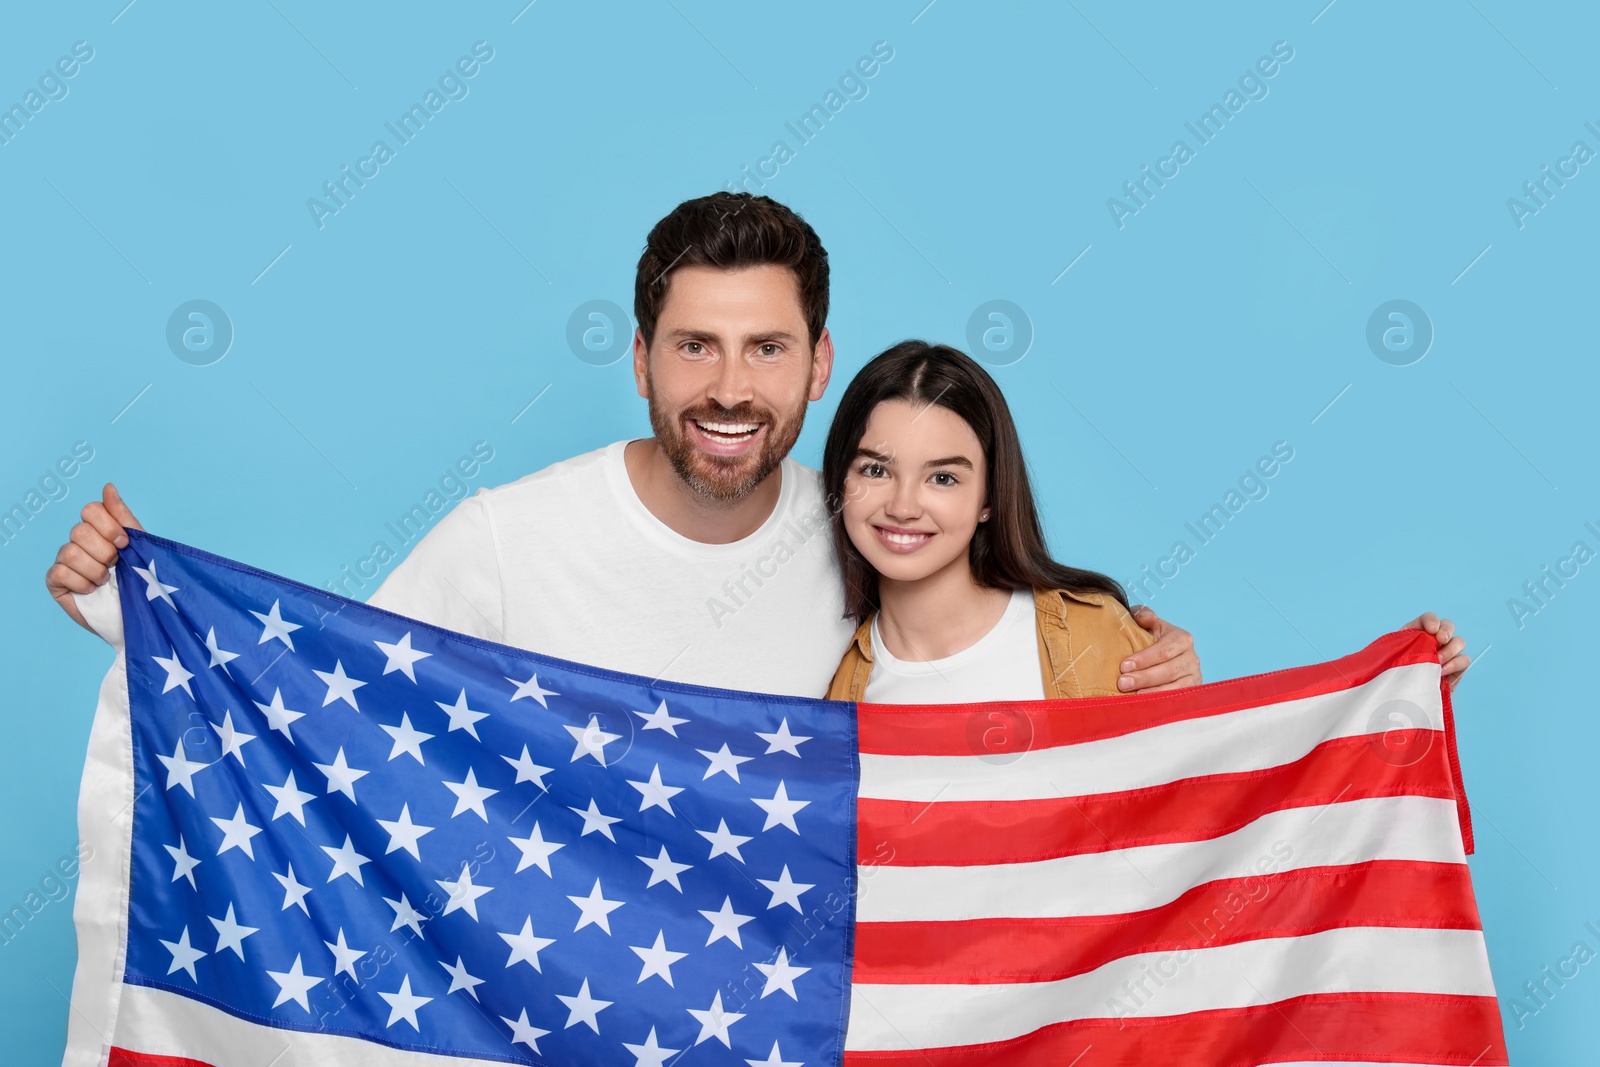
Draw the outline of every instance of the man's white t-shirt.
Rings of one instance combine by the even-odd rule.
[[[706,544],[681,536],[650,513],[631,486],[620,441],[463,499],[424,535],[366,603],[457,631],[539,653],[657,679],[777,694],[822,698],[854,631],[843,615],[843,595],[818,473],[786,457],[782,463],[780,496],[771,516],[750,536],[729,544]]]
[[[949,657],[916,662],[897,658],[884,645],[879,630],[879,616],[875,616],[870,627],[873,665],[863,697],[866,702],[893,704],[972,703],[1005,700],[1041,700],[1045,698],[1037,640],[1036,606],[1032,590],[1014,590],[1005,611],[994,627],[975,643]]]

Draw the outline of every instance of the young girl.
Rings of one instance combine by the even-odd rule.
[[[860,626],[826,695],[832,699],[895,703],[953,703],[1116,695],[1120,662],[1155,639],[1132,620],[1121,585],[1103,574],[1058,564],[1047,552],[1014,422],[999,387],[973,359],[950,347],[908,339],[877,356],[850,383],[839,405],[825,445],[823,475],[826,498],[843,502],[833,513],[833,534],[845,584],[847,612]]]

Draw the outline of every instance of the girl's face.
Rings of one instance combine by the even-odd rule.
[[[871,414],[846,479],[842,517],[850,540],[882,578],[897,581],[919,581],[952,566],[967,569],[969,545],[987,503],[986,460],[980,443],[965,419],[939,405],[917,406],[901,399],[879,403]]]

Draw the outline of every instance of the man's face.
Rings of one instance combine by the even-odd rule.
[[[748,495],[776,469],[800,435],[807,402],[821,398],[831,373],[832,347],[826,328],[812,347],[793,271],[785,267],[764,265],[729,271],[700,266],[679,267],[670,277],[651,346],[646,350],[640,333],[635,335],[634,368],[639,393],[648,399],[652,429],[673,470],[697,495],[730,504]]]

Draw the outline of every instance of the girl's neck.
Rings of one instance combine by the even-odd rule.
[[[978,585],[974,580],[967,560],[963,557],[941,571],[912,582],[897,582],[880,577],[878,627],[880,637],[888,651],[898,659],[918,662],[947,658],[975,644],[999,622],[1010,601],[1011,591]]]

